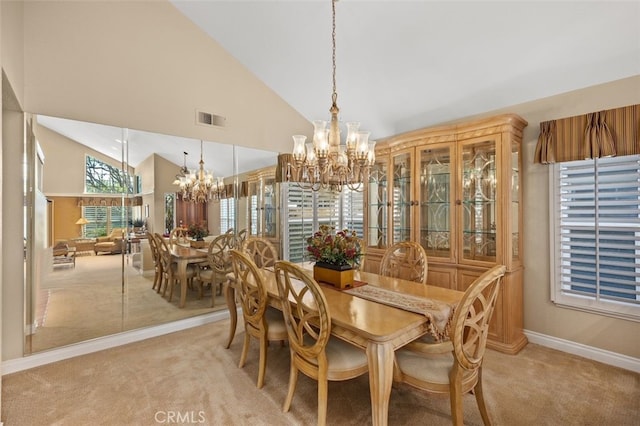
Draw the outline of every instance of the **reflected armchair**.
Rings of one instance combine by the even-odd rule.
[[[126,228],[114,228],[108,236],[104,237],[99,237],[96,239],[96,243],[94,247],[94,251],[96,255],[99,253],[117,254],[122,253],[123,249],[124,241],[124,236],[126,232]]]

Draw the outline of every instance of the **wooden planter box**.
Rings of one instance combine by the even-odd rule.
[[[313,276],[316,281],[329,284],[341,289],[353,287],[354,281],[354,270],[350,265],[339,266],[318,262],[314,265],[313,272]]]
[[[190,247],[198,249],[205,248],[206,244],[206,241],[202,240],[198,241],[199,240],[190,240]]]

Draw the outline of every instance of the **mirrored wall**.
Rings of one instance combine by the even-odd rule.
[[[25,265],[26,323],[25,354],[44,351],[122,332],[172,322],[226,308],[222,294],[215,294],[213,307],[209,288],[202,295],[196,282],[188,291],[185,307],[179,308],[179,297],[174,294],[172,300],[153,289],[155,270],[146,232],[167,235],[176,224],[188,225],[196,218],[207,225],[211,237],[225,231],[230,224],[237,229],[250,225],[249,207],[240,190],[244,175],[277,165],[277,153],[203,141],[191,139],[32,114],[28,115],[25,184]],[[175,181],[182,168],[197,169],[201,158],[206,168],[233,190],[222,200],[196,206],[180,199]]]

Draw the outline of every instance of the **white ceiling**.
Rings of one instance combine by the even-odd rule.
[[[122,159],[122,140],[128,141],[128,148],[127,152],[129,164],[136,168],[145,159],[154,153],[180,166],[186,161],[183,152],[187,152],[186,164],[189,169],[195,169],[199,168],[200,152],[200,140],[166,135],[131,129],[122,129],[117,127],[46,116],[38,115],[38,123],[77,142],[87,146],[94,150],[117,160]],[[235,174],[234,167],[234,160],[237,164],[235,169],[239,173],[245,172],[276,164],[278,153],[205,141],[203,145],[203,158],[205,162],[205,168],[213,172],[215,176],[227,177]]]
[[[634,75],[640,74],[640,1],[454,1],[341,0],[336,4],[337,70],[337,92],[342,121],[361,121],[363,129],[371,130],[375,139]],[[174,5],[305,117],[310,120],[327,119],[331,100],[331,0],[192,1],[172,0]]]
[[[372,140],[391,135],[635,75],[640,75],[640,1],[466,1],[379,1],[342,0],[337,3],[337,90],[341,121],[361,121],[363,129],[372,130]],[[172,0],[175,7],[200,27],[308,120],[327,119],[331,100],[331,4],[329,0],[192,1]],[[129,130],[129,162],[135,166],[153,151],[180,166],[183,162],[182,151],[188,151],[187,166],[194,169],[199,161],[200,141]],[[123,139],[122,129],[43,117],[40,123],[116,159],[121,148],[115,139]],[[232,175],[232,146],[207,142],[204,149],[205,166],[217,175]],[[250,170],[274,163],[275,153],[237,147],[240,171]]]

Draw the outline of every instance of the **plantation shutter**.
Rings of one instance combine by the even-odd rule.
[[[311,235],[314,231],[313,200],[313,192],[310,190],[305,190],[293,184],[286,184],[287,217],[284,246],[286,250],[287,259],[293,262],[301,262],[305,260],[306,248],[306,238]]]
[[[356,231],[358,238],[363,238],[364,234],[364,195],[362,191],[359,192],[347,189],[343,189],[343,208],[342,215],[343,223],[342,228],[345,228]]]
[[[557,215],[559,230],[556,243],[559,250],[559,259],[556,272],[561,286],[556,289],[556,296],[569,295],[585,296],[597,303],[614,301],[640,305],[640,155],[622,157],[601,158],[594,160],[569,162],[560,164],[557,192],[560,210]]]

